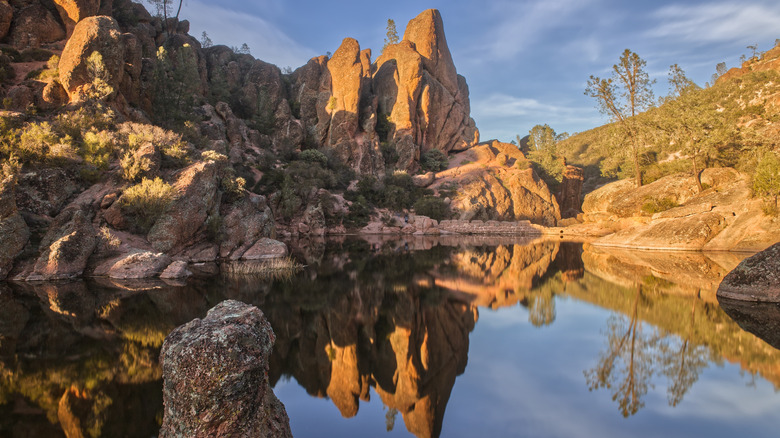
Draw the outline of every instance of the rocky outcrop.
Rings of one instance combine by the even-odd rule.
[[[38,47],[42,44],[55,42],[65,38],[65,32],[61,25],[50,11],[37,1],[35,2],[23,2],[27,4],[14,12],[9,34],[7,38],[11,45],[21,48]]]
[[[471,117],[466,80],[457,74],[444,34],[443,23],[437,10],[427,10],[411,21],[401,42],[387,47],[372,66],[370,50],[361,50],[357,41],[348,37],[330,59],[323,57],[314,58],[292,74],[291,102],[299,111],[298,117],[309,139],[321,145],[334,147],[345,162],[361,173],[377,174],[384,172],[385,163],[379,149],[380,141],[394,146],[398,152],[397,169],[416,170],[421,153],[433,149],[449,152],[466,149],[478,142],[478,132]]]
[[[780,239],[780,230],[774,218],[764,215],[761,208],[761,200],[752,198],[749,177],[729,168],[705,169],[702,173],[702,182],[707,189],[697,194],[696,184],[692,176],[681,174],[664,177],[637,190],[630,181],[624,180],[608,184],[586,196],[583,206],[585,226],[600,226],[612,233],[595,241],[595,245],[676,250],[745,250],[760,251]]]
[[[41,252],[32,272],[25,280],[30,281],[64,279],[80,277],[87,265],[87,261],[94,251],[98,243],[97,234],[91,222],[92,216],[89,211],[75,207],[71,207],[66,209],[56,217],[40,244]]]
[[[171,264],[171,258],[165,254],[143,251],[130,254],[113,264],[107,274],[110,278],[119,279],[130,279],[151,278],[160,275],[162,271]]]
[[[268,380],[268,361],[276,338],[270,325],[261,311],[253,306],[230,300],[221,303],[209,311],[204,319],[196,319],[176,329],[167,336],[160,355],[164,382],[164,414],[160,437],[224,437],[233,436],[292,437],[285,407],[273,393]]]
[[[780,243],[776,243],[767,249],[744,260],[732,271],[725,276],[718,289],[717,293],[718,297],[746,301],[769,302],[780,302]]]
[[[8,34],[13,18],[13,8],[9,5],[7,1],[3,0],[0,3],[0,40],[4,38]]]
[[[380,120],[386,119],[389,123],[388,141],[395,143],[400,157],[398,167],[405,169],[414,169],[420,153],[436,148],[446,153],[466,149],[478,142],[478,132],[470,115],[468,88],[465,79],[457,74],[444,34],[443,23],[439,12],[432,9],[425,11],[409,22],[402,42],[386,48],[375,64],[374,87],[378,100],[377,116]]]
[[[437,180],[430,188],[437,189],[452,185],[459,187],[456,197],[452,201],[451,208],[459,214],[459,219],[466,220],[472,219],[506,221],[529,220],[534,223],[552,226],[561,218],[557,202],[545,183],[536,175],[523,155],[514,145],[494,141],[481,144],[465,152],[456,155],[450,160],[451,168],[437,174]]]
[[[15,182],[12,176],[0,181],[0,280],[4,280],[7,276],[13,266],[15,258],[21,253],[29,238],[30,232],[25,222],[17,209],[14,193]]]
[[[101,4],[101,0],[54,0],[54,2],[60,15],[62,21],[65,25],[68,35],[71,35],[76,24],[86,17],[97,15],[100,9]]]
[[[219,169],[220,163],[212,161],[207,161],[194,164],[182,170],[173,186],[178,194],[174,202],[156,222],[149,232],[147,238],[157,252],[174,253],[194,243],[193,238],[204,228],[204,224],[209,216],[213,215],[220,203],[218,198],[219,178],[220,174]]]
[[[100,53],[105,68],[100,77],[116,91],[121,83],[125,68],[125,44],[120,32],[118,23],[113,18],[105,16],[96,16],[81,20],[75,27],[72,35],[65,46],[59,64],[59,80],[72,100],[79,100],[81,95],[89,92],[94,78],[90,74],[88,68],[88,59],[95,52]]]
[[[21,210],[39,215],[55,217],[62,210],[69,198],[75,194],[79,188],[70,176],[62,168],[51,168],[20,174],[16,194],[16,202]]]

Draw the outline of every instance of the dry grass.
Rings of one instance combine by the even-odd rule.
[[[248,276],[257,277],[266,280],[289,280],[304,267],[293,258],[289,256],[264,260],[231,262],[223,264],[221,268],[222,275],[233,276]]]

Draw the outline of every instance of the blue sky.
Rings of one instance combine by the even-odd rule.
[[[583,94],[588,75],[606,76],[624,49],[629,48],[646,60],[649,73],[657,79],[656,97],[668,93],[666,78],[669,66],[677,62],[700,86],[708,81],[718,62],[726,61],[728,68],[738,66],[740,55],[749,53],[747,45],[758,44],[759,50],[769,50],[780,36],[780,3],[776,0],[711,1],[525,0],[356,1],[228,0],[213,2],[202,0],[186,0],[181,16],[191,21],[191,34],[199,37],[205,29],[215,44],[239,46],[246,41],[255,57],[282,67],[298,68],[311,57],[335,51],[344,37],[354,37],[365,48],[372,48],[374,60],[382,48],[387,18],[395,19],[401,37],[408,21],[427,8],[438,8],[442,14],[448,43],[459,74],[466,76],[471,92],[472,114],[484,140],[495,138],[509,142],[517,134],[525,135],[533,125],[547,123],[559,132],[580,132],[602,124],[608,120],[596,110],[593,100]]]

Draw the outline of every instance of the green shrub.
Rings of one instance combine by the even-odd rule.
[[[123,142],[125,148],[134,151],[147,142],[151,143],[159,149],[163,158],[163,166],[168,167],[179,167],[185,165],[187,162],[188,153],[187,146],[183,139],[181,134],[176,133],[157,126],[130,122],[119,125],[118,136]]]
[[[648,198],[641,208],[643,212],[651,215],[657,213],[668,210],[672,208],[678,207],[680,205],[672,198],[666,197],[660,198],[652,197]]]
[[[50,148],[59,142],[59,138],[53,129],[51,124],[47,122],[43,122],[39,124],[35,123],[29,124],[23,131],[20,138],[18,151],[21,159],[25,161],[42,161],[48,156]]]
[[[368,204],[367,200],[362,196],[358,196],[352,203],[347,214],[344,219],[344,225],[348,228],[361,228],[366,226],[370,220],[371,208]]]
[[[148,232],[157,220],[174,200],[176,195],[175,190],[172,186],[158,177],[152,180],[145,178],[138,184],[126,189],[122,197],[120,206],[124,212],[133,217],[136,228],[140,231],[144,233]]]
[[[136,157],[133,153],[127,152],[120,160],[120,166],[122,170],[122,176],[125,180],[133,182],[137,181],[144,176],[148,176],[153,166],[153,162],[147,157]]]
[[[114,149],[115,139],[113,135],[110,131],[99,131],[101,132],[87,131],[83,136],[81,155],[87,163],[92,165],[101,170],[107,169],[110,160],[113,155]]]
[[[327,166],[328,162],[328,157],[321,152],[315,149],[309,149],[302,151],[299,155],[299,159],[306,162],[312,163],[316,163],[323,167],[323,168]]]
[[[426,171],[439,172],[447,169],[448,165],[448,159],[446,154],[437,149],[432,149],[422,154],[420,160],[420,164],[423,170]]]
[[[421,198],[415,202],[413,207],[416,214],[427,216],[436,220],[440,220],[449,219],[450,215],[450,211],[449,207],[442,198],[429,195]]]

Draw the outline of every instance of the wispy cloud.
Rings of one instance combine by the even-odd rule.
[[[276,26],[260,17],[252,15],[244,11],[240,11],[205,3],[201,1],[190,1],[187,7],[187,15],[191,22],[191,34],[198,36],[205,30],[213,42],[230,46],[240,46],[244,43],[248,44],[254,57],[277,65],[281,67],[290,66],[294,68],[304,64],[317,53],[313,50],[298,43]]]
[[[705,43],[741,40],[762,40],[776,36],[780,17],[780,3],[775,2],[749,5],[739,2],[722,2],[717,4],[710,3],[698,5],[673,5],[660,8],[652,16],[660,23],[647,32],[647,36],[659,38],[673,39],[681,43]]]
[[[524,50],[532,49],[534,43],[549,37],[550,33],[576,19],[578,13],[592,4],[594,0],[547,0],[545,1],[500,1],[488,3],[486,14],[490,15],[493,19],[489,26],[483,29],[482,36],[471,50],[472,54],[477,56],[481,54],[492,59],[506,59],[515,57]]]
[[[516,134],[525,135],[535,124],[548,124],[555,129],[562,131],[571,127],[575,129],[585,129],[602,124],[606,121],[594,107],[564,106],[544,103],[534,98],[518,97],[505,94],[491,94],[490,96],[472,102],[472,114],[482,131],[505,141],[513,139]]]

